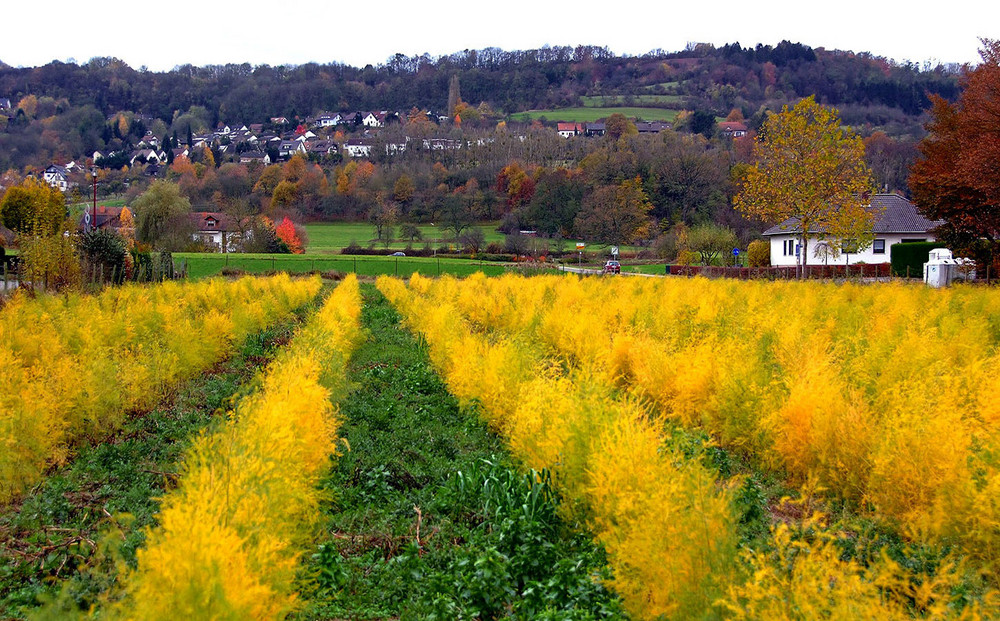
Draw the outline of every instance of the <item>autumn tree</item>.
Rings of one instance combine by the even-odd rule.
[[[0,204],[0,223],[14,232],[23,235],[48,236],[59,231],[67,215],[64,197],[60,192],[41,181],[29,178],[6,191]]]
[[[605,122],[606,134],[613,140],[617,140],[623,136],[632,135],[636,135],[638,131],[634,123],[620,113],[613,113],[607,117]]]
[[[963,75],[964,89],[958,103],[950,104],[941,97],[933,97],[932,120],[927,127],[931,134],[918,145],[921,157],[913,167],[909,183],[916,204],[921,213],[931,220],[943,220],[944,224],[937,229],[937,236],[958,252],[971,255],[982,265],[1000,266],[1000,187],[997,181],[1000,177],[1000,40],[983,39],[980,53],[983,62]]]
[[[393,199],[401,204],[406,205],[410,203],[414,197],[415,189],[414,183],[408,175],[404,173],[398,177],[394,185],[393,195]]]
[[[122,208],[119,218],[120,223],[119,232],[130,249],[133,246],[135,241],[135,220],[132,212],[127,206]]]
[[[802,238],[802,250],[799,255],[800,264],[804,266],[809,255],[809,239],[821,237],[834,241],[838,232],[873,228],[876,214],[865,204],[874,190],[861,139],[850,130],[841,126],[836,110],[819,105],[811,97],[802,100],[792,108],[785,106],[782,112],[768,118],[754,146],[755,164],[747,169],[740,192],[735,200],[735,208],[745,215],[767,222],[782,223]]]
[[[649,213],[652,207],[642,187],[641,179],[637,177],[622,182],[617,185],[600,186],[584,199],[582,208],[575,221],[575,228],[578,234],[585,239],[612,245],[628,244],[648,235],[650,230]]]
[[[272,194],[272,199],[271,206],[277,208],[281,207],[288,208],[295,207],[299,202],[301,198],[298,184],[287,180],[282,180],[275,188]]]
[[[265,168],[254,186],[253,191],[268,196],[272,195],[276,187],[283,179],[283,173],[282,166],[277,164],[271,164]]]
[[[514,210],[529,203],[534,195],[535,187],[534,179],[516,162],[512,162],[501,170],[498,175],[496,188],[499,193],[506,196],[506,203],[509,210]]]

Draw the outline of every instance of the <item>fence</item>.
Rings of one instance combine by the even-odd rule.
[[[722,277],[738,279],[755,279],[776,280],[800,278],[800,268],[795,266],[759,267],[729,267],[665,265],[665,273],[670,275],[691,276]],[[805,266],[805,279],[833,279],[864,278],[891,279],[891,266],[887,263],[883,264],[831,265]],[[923,274],[914,274],[913,277],[920,278]]]

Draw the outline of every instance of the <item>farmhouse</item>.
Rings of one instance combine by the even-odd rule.
[[[872,198],[870,206],[882,212],[874,226],[875,239],[872,245],[856,253],[842,254],[834,258],[830,251],[836,244],[813,237],[809,242],[806,265],[842,265],[862,262],[868,264],[888,263],[890,259],[889,249],[894,243],[935,241],[935,236],[929,231],[943,222],[928,220],[919,214],[912,202],[897,194],[876,194]],[[801,230],[797,220],[793,218],[769,229],[762,234],[770,240],[771,266],[796,266],[801,248]]]
[[[225,214],[218,212],[194,212],[191,217],[197,228],[197,232],[193,236],[196,241],[200,241],[217,251],[228,252],[237,252],[241,240],[239,231]]]
[[[91,227],[97,229],[107,229],[117,231],[121,230],[122,222],[122,215],[123,211],[129,211],[127,207],[110,207],[102,205],[98,205],[95,210],[91,208],[86,209],[84,213],[80,218],[78,224],[78,228],[81,232],[87,228],[86,221],[88,217],[92,220]]]
[[[585,130],[583,123],[567,122],[557,122],[557,131],[560,136],[567,138],[577,135],[583,134]]]
[[[721,122],[719,125],[719,131],[724,137],[733,138],[746,136],[748,131],[747,126],[741,122]]]

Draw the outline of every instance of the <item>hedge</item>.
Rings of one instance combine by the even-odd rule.
[[[921,278],[923,273],[923,265],[929,260],[929,252],[934,249],[944,247],[943,242],[909,242],[890,245],[890,259],[893,275],[903,277]]]

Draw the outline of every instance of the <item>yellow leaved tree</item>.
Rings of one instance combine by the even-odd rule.
[[[747,170],[740,193],[735,200],[735,208],[747,216],[774,223],[787,223],[788,230],[801,238],[800,266],[804,266],[808,256],[810,238],[824,239],[831,247],[838,248],[844,242],[856,247],[859,241],[870,237],[877,214],[867,204],[874,187],[871,173],[865,161],[865,149],[861,138],[848,128],[842,127],[836,110],[818,104],[809,96],[790,109],[786,105],[781,112],[768,118],[754,145],[754,165]]]

